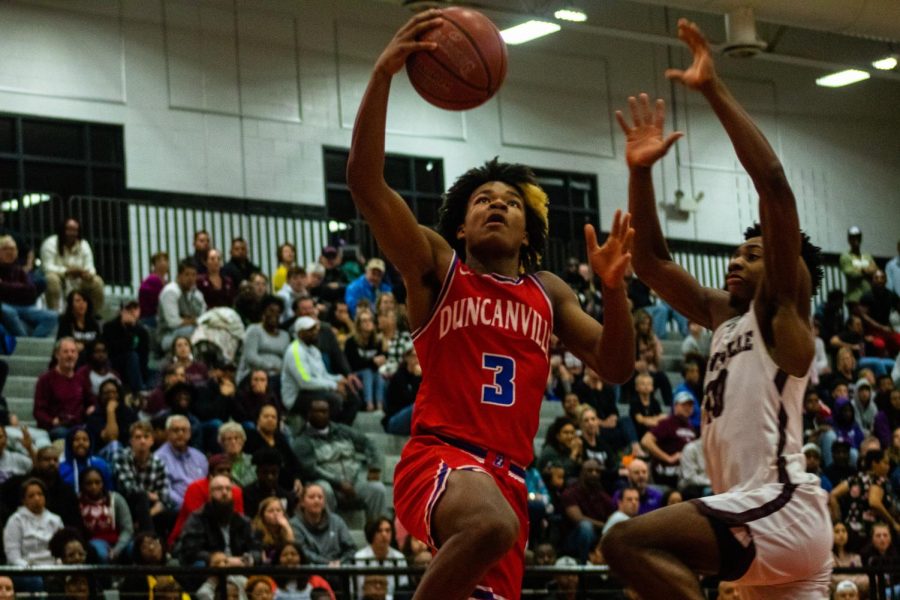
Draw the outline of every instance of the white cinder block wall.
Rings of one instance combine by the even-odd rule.
[[[389,4],[368,0],[11,0],[0,3],[0,111],[124,125],[128,188],[324,204],[322,145],[348,147],[355,112],[375,57],[408,12]],[[657,172],[657,194],[672,201],[676,189],[705,194],[697,213],[685,221],[664,222],[668,236],[732,244],[756,215],[755,196],[722,130],[700,98],[675,90],[661,76],[666,66],[680,66],[686,55],[652,43],[568,31],[510,50],[509,78],[498,97],[480,108],[463,114],[435,110],[417,97],[402,74],[395,81],[389,118],[388,151],[443,157],[448,182],[470,166],[495,155],[539,167],[597,173],[604,228],[614,209],[625,205],[627,182],[622,140],[611,111],[624,106],[626,95],[644,90],[670,101],[670,115],[688,135]],[[814,85],[819,70],[756,60],[722,60],[719,68],[772,141],[784,162],[798,198],[803,225],[828,252],[844,250],[846,227],[852,223],[863,228],[865,250],[893,256],[900,228],[900,81],[873,80],[844,90],[825,90]],[[635,5],[629,8],[645,30],[664,34],[669,16],[658,8]]]

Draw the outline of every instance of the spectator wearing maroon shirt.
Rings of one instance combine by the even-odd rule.
[[[0,236],[0,312],[0,325],[6,328],[9,334],[18,337],[30,335],[36,337],[49,337],[56,330],[58,317],[55,312],[38,308],[34,305],[38,296],[38,291],[28,274],[18,262],[18,250],[16,242],[12,236]]]
[[[74,339],[67,337],[57,340],[54,352],[57,364],[38,378],[35,389],[33,414],[39,427],[49,431],[51,439],[65,438],[70,427],[84,423],[85,417],[93,411],[94,407],[90,402],[90,389],[75,373],[75,367],[78,357],[78,349]]]
[[[169,258],[167,252],[159,252],[151,256],[151,272],[141,283],[138,297],[142,324],[149,329],[155,330],[157,325],[157,314],[160,294],[168,281],[169,271]]]
[[[589,553],[596,545],[605,522],[616,509],[612,500],[602,488],[602,465],[597,461],[589,458],[582,465],[578,480],[567,488],[562,494],[561,503],[565,516],[568,531],[563,542],[566,552],[577,557],[581,564],[585,564]]]
[[[652,467],[654,482],[660,485],[664,485],[672,488],[677,487],[678,481],[681,452],[685,445],[697,438],[696,432],[691,424],[690,419],[694,409],[694,400],[690,392],[682,391],[674,398],[673,414],[660,421],[658,425],[643,435],[641,443],[650,454],[652,458]]]

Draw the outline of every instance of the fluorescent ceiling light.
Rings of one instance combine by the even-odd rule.
[[[578,22],[583,22],[587,20],[587,15],[582,10],[575,8],[565,8],[555,11],[554,17],[559,20]]]
[[[891,70],[895,68],[898,63],[898,59],[894,56],[889,56],[879,60],[873,61],[872,66],[880,70]]]
[[[816,79],[817,85],[825,87],[841,87],[871,78],[868,72],[855,69],[847,69],[828,75]]]
[[[501,36],[507,44],[513,45],[522,44],[540,37],[559,31],[562,28],[558,24],[537,20],[531,20],[527,22],[501,31]]]

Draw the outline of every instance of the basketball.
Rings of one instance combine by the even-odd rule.
[[[467,8],[452,7],[440,10],[443,21],[441,25],[424,33],[419,40],[437,43],[437,48],[429,52],[421,51],[410,55],[406,63],[408,76],[414,88],[428,102],[443,109],[454,110],[465,110],[479,106],[491,98],[500,87],[505,77],[507,68],[507,49],[499,31],[492,21],[479,12]]]

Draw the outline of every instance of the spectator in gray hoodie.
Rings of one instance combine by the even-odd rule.
[[[311,483],[306,486],[297,514],[290,521],[295,540],[300,544],[304,555],[311,564],[338,566],[343,562],[351,562],[356,551],[349,529],[343,519],[326,508],[324,490],[319,484]]]

